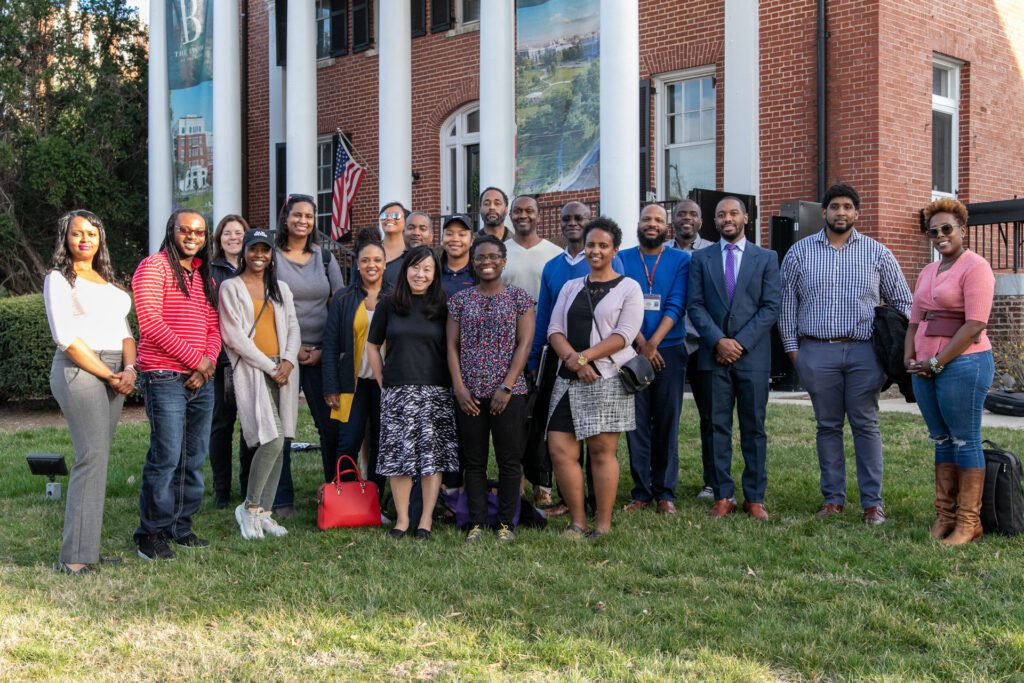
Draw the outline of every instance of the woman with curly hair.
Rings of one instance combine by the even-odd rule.
[[[994,275],[987,260],[964,247],[968,214],[964,205],[955,199],[944,198],[932,202],[925,210],[926,234],[932,247],[942,258],[927,265],[918,278],[905,345],[904,362],[913,377],[914,391],[935,450],[935,505],[937,516],[930,533],[947,545],[958,545],[973,541],[981,536],[980,509],[984,484],[985,464],[981,441],[981,421],[984,400],[992,383],[994,372],[992,348],[985,331],[992,306],[994,291]]]
[[[68,422],[75,455],[69,478],[62,546],[57,569],[64,573],[76,575],[87,573],[99,562],[107,468],[112,441],[126,395],[132,391],[137,375],[135,368],[136,344],[126,319],[132,304],[130,295],[115,284],[103,224],[95,214],[81,209],[65,214],[59,221],[57,243],[53,258],[53,268],[44,280],[44,298],[48,322],[56,347],[50,378],[51,390]]]

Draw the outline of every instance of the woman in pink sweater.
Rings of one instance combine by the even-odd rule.
[[[960,545],[981,537],[980,510],[984,481],[985,463],[981,445],[981,420],[984,400],[992,383],[994,372],[992,348],[985,331],[991,310],[994,291],[994,275],[987,260],[964,247],[968,212],[958,200],[944,198],[934,201],[925,209],[926,233],[941,259],[927,265],[918,278],[905,345],[905,365],[913,375],[914,392],[935,448],[935,505],[937,516],[930,533],[946,545]]]

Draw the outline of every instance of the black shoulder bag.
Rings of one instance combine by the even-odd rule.
[[[638,354],[621,366],[612,361],[616,368],[623,387],[627,393],[632,394],[642,391],[650,385],[654,378],[654,367],[644,355]],[[589,279],[584,280],[584,289],[591,312],[593,327],[597,330],[595,309],[588,287]]]

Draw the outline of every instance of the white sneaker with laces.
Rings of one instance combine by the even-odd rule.
[[[263,530],[259,514],[260,508],[247,508],[244,502],[236,507],[235,514],[236,520],[239,525],[242,537],[247,540],[256,540],[264,538]]]
[[[261,509],[259,511],[259,518],[262,531],[272,536],[279,537],[284,536],[288,534],[288,530],[271,517],[272,512]]]
[[[714,500],[714,496],[713,489],[708,486],[704,486],[701,490],[696,497],[699,500]]]

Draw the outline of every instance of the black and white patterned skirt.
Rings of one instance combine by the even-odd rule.
[[[552,393],[549,411],[549,428],[561,431],[565,424],[565,420],[551,420],[564,397],[568,399],[576,440],[583,440],[601,433],[627,432],[636,429],[634,396],[626,392],[618,377],[601,378],[590,384],[558,377],[555,382]],[[551,424],[557,421],[557,427]]]
[[[426,385],[404,385],[384,388],[381,395],[381,422],[377,473],[382,476],[426,476],[443,472],[455,472],[459,470],[459,450],[452,393],[449,387]]]

